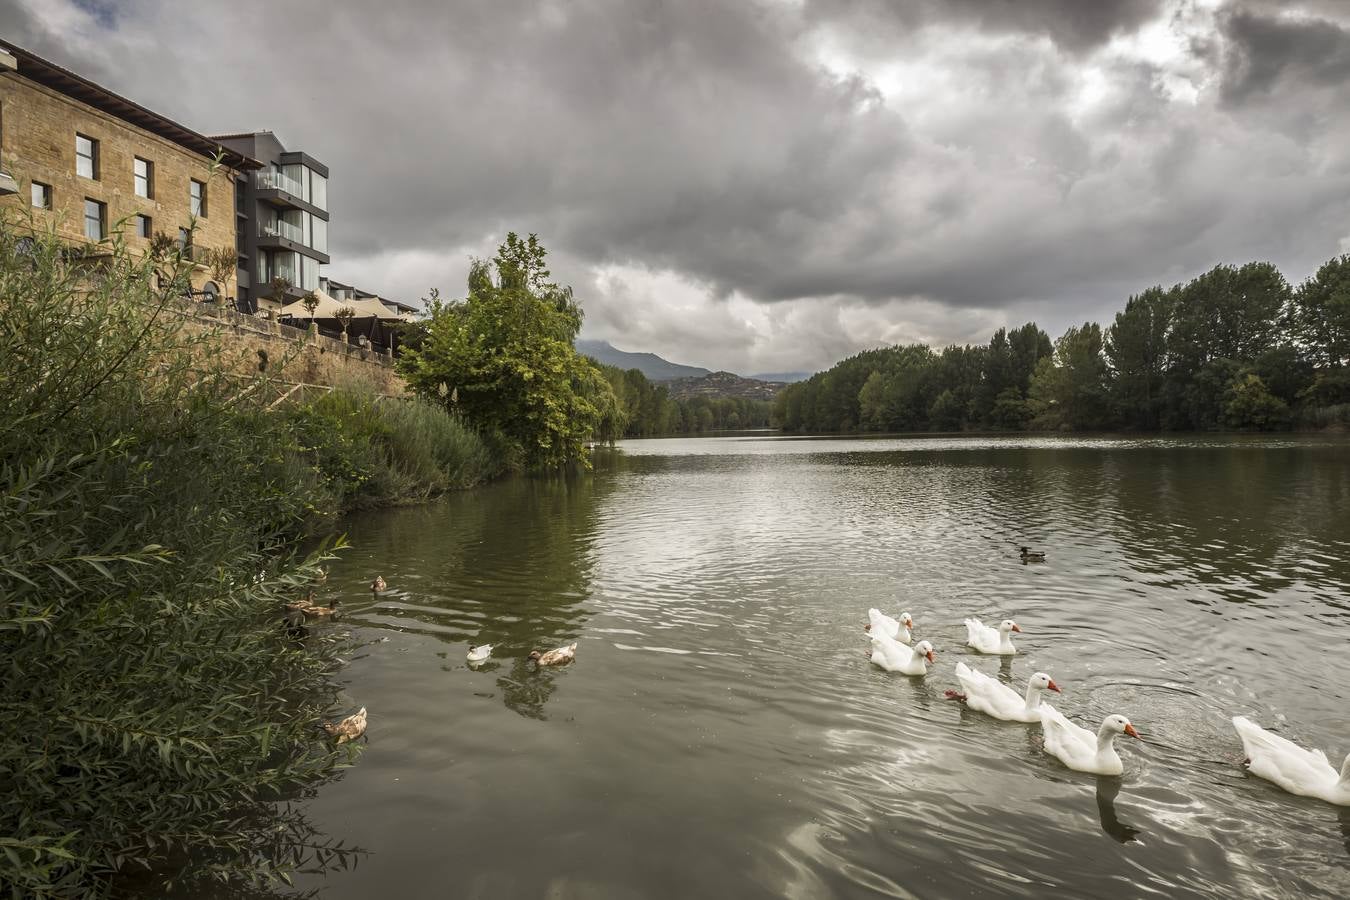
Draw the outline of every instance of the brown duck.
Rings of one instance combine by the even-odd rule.
[[[337,617],[340,600],[332,599],[327,607],[311,604],[300,608],[299,611],[304,614],[307,618],[322,618]]]
[[[540,666],[550,666],[567,664],[574,660],[577,646],[575,642],[567,646],[561,647],[544,652],[536,649],[529,654],[528,658],[535,661]]]
[[[338,745],[364,736],[367,725],[367,709],[363,706],[358,712],[343,719],[336,724],[324,723],[323,728],[329,735],[336,736]]]

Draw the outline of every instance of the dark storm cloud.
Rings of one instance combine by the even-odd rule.
[[[1342,103],[1346,101],[1345,89],[1350,77],[1350,29],[1326,18],[1287,18],[1240,8],[1227,13],[1220,19],[1225,46],[1222,92],[1225,102],[1237,104],[1256,97],[1267,96],[1281,87],[1302,88],[1336,88]]]
[[[386,0],[380,4],[246,0],[226,5],[143,0],[88,11],[63,0],[14,0],[0,7],[5,36],[209,134],[266,128],[331,165],[333,276],[413,298],[433,285],[457,294],[468,255],[490,253],[507,228],[538,232],[553,253],[554,274],[578,288],[591,334],[715,368],[800,369],[886,340],[961,340],[1034,316],[1053,332],[1086,318],[1109,318],[1127,294],[1225,262],[1271,257],[1296,279],[1333,253],[1350,228],[1350,122],[1336,77],[1344,77],[1346,17],[1327,4],[1290,19],[1271,3],[1215,11],[1187,0],[882,3],[878,0],[634,0],[504,0],[492,3]]]

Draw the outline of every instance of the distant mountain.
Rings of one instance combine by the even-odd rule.
[[[685,399],[698,396],[770,400],[786,385],[781,382],[771,382],[755,379],[744,378],[729,372],[717,372],[698,377],[689,377],[677,378],[666,382],[671,397],[678,399]]]
[[[793,383],[808,380],[815,372],[804,372],[798,371],[796,372],[764,373],[747,376],[752,379],[767,382]]]
[[[635,353],[618,350],[606,341],[578,340],[575,348],[581,353],[594,359],[603,364],[614,366],[625,370],[636,368],[652,381],[666,381],[677,378],[688,377],[694,378],[711,374],[709,369],[672,363],[652,353]]]

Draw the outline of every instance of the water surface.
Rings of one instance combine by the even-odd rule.
[[[329,579],[362,646],[344,672],[345,701],[370,708],[369,748],[358,766],[320,792],[307,811],[323,832],[372,851],[354,870],[300,879],[325,897],[640,898],[740,897],[1199,897],[1350,896],[1350,810],[1291,796],[1245,773],[1229,717],[1242,713],[1340,761],[1350,745],[1350,442],[1337,438],[1071,439],[1067,438],[806,440],[756,437],[635,441],[599,455],[592,476],[510,480],[424,507],[368,515],[349,522],[353,547]],[[1110,711],[1128,715],[1145,741],[1121,740],[1125,776],[1101,779],[1069,771],[1042,751],[1039,727],[997,722],[943,698],[959,659],[1022,686],[1031,671],[1047,670],[1065,690],[1055,705],[1091,728]],[[911,612],[939,658],[926,680],[888,674],[868,664],[863,626],[868,606]],[[1007,662],[966,652],[962,620],[969,615],[1020,622],[1019,656]],[[526,653],[577,640],[576,664],[536,672]],[[464,662],[468,644],[496,643],[493,660],[474,670]],[[1048,563],[1022,565],[1018,544],[1046,549]],[[375,599],[364,586],[379,572],[391,589]]]

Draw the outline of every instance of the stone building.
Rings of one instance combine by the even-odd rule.
[[[194,250],[227,248],[236,251],[235,179],[261,167],[256,161],[8,42],[0,40],[0,171],[12,178],[13,193],[0,197],[0,205],[31,209],[35,225],[50,228],[69,242],[96,245],[120,229],[130,250],[147,250],[154,235],[163,234],[182,243],[190,240]],[[238,284],[233,270],[225,278],[198,263],[192,279],[194,291],[233,298]]]

